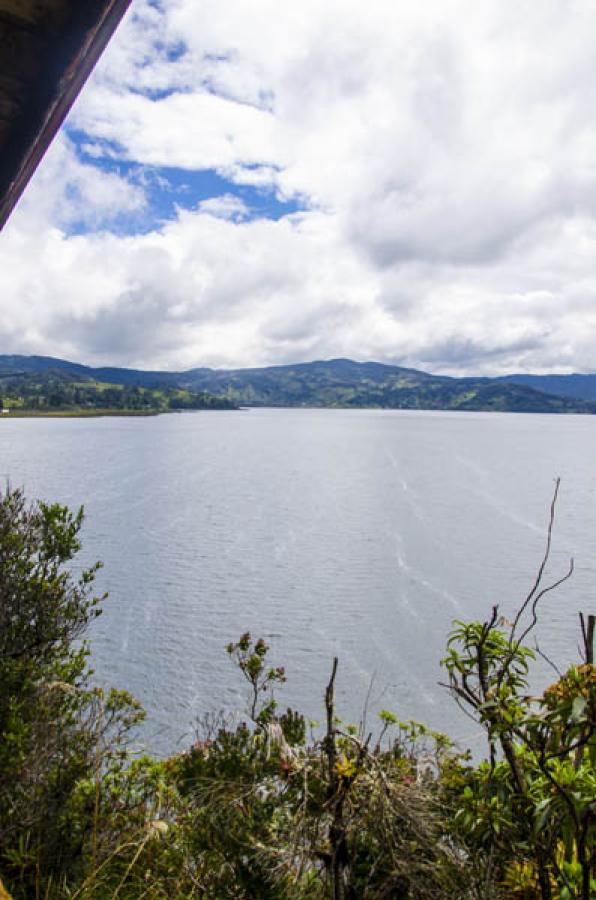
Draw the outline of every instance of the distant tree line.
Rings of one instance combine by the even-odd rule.
[[[67,373],[35,373],[3,380],[3,404],[27,411],[93,410],[97,409],[165,412],[169,410],[218,409],[235,409],[233,401],[204,392],[193,393],[182,389],[152,389],[135,385],[110,385],[90,380],[83,380]]]

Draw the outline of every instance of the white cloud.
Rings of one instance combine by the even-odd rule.
[[[199,206],[200,211],[220,218],[227,219],[238,220],[246,218],[249,214],[249,210],[244,202],[237,196],[230,194],[221,195],[209,198],[201,202]]]
[[[113,225],[122,215],[141,214],[145,206],[145,195],[140,187],[115,174],[81,162],[71,142],[64,133],[59,133],[35,175],[32,183],[21,202],[17,215],[21,222],[28,223],[34,227],[52,225],[65,231],[76,225],[98,230]]]
[[[5,324],[5,349],[58,353],[86,360],[148,365],[255,364],[337,355],[390,360],[452,373],[594,369],[596,266],[596,66],[591,39],[596,23],[596,7],[583,1],[503,4],[497,0],[412,3],[402,0],[371,0],[365,5],[343,0],[289,2],[282,8],[271,0],[165,0],[161,9],[146,0],[137,1],[71,116],[71,124],[85,132],[92,155],[115,154],[140,165],[214,168],[231,182],[276,190],[280,198],[300,197],[308,210],[277,221],[247,221],[243,203],[231,193],[203,201],[197,209],[137,237],[119,238],[108,231],[122,215],[142,214],[144,197],[141,187],[81,162],[65,139],[55,145],[6,231],[0,251],[0,308]],[[91,233],[68,237],[69,227],[83,220]]]

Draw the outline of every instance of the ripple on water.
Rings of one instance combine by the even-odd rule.
[[[496,601],[507,615],[527,593],[541,556],[554,476],[563,476],[551,572],[557,573],[573,552],[577,569],[571,582],[546,599],[538,637],[544,650],[562,666],[575,655],[577,610],[594,611],[596,560],[596,418],[317,410],[252,410],[249,416],[232,413],[174,416],[143,420],[18,420],[3,422],[0,431],[0,468],[32,496],[87,506],[84,559],[105,561],[98,583],[111,597],[90,635],[97,678],[132,690],[148,708],[147,741],[160,752],[179,749],[197,714],[245,708],[245,688],[223,648],[245,630],[268,638],[273,662],[286,665],[288,681],[278,698],[304,709],[311,718],[323,718],[322,696],[334,654],[339,656],[338,709],[348,720],[359,721],[373,673],[377,673],[369,703],[370,722],[380,705],[464,736],[470,730],[439,687],[439,661],[452,618],[484,617]],[[551,677],[541,663],[539,680]]]

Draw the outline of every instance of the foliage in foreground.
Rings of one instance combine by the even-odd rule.
[[[96,567],[75,577],[69,567],[78,549],[82,516],[57,505],[27,505],[20,491],[7,490],[0,502],[0,877],[15,898],[122,898],[328,898],[485,899],[496,898],[588,900],[594,890],[596,673],[592,655],[593,618],[583,625],[583,661],[569,669],[539,698],[528,694],[528,672],[535,653],[526,646],[542,596],[556,585],[543,585],[554,512],[553,504],[546,551],[536,582],[513,623],[500,620],[496,608],[488,622],[456,623],[444,659],[450,692],[487,733],[488,758],[476,766],[444,737],[383,710],[377,734],[365,734],[337,719],[334,699],[337,659],[325,692],[325,728],[313,736],[300,712],[278,710],[273,691],[286,679],[283,668],[269,665],[267,644],[246,634],[226,649],[250,688],[246,722],[206,721],[190,751],[163,761],[132,755],[128,738],[144,713],[124,691],[105,693],[91,685],[87,648],[80,638],[100,609],[92,593]]]

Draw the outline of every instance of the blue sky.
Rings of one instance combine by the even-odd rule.
[[[272,0],[133,0],[129,11],[81,94],[0,240],[0,343],[5,352],[44,353],[91,363],[166,368],[261,365],[341,356],[390,362],[447,374],[593,371],[596,336],[596,62],[592,47],[596,8],[582,1],[504,4],[498,0],[412,3],[401,0],[337,0],[279,3]]]
[[[170,220],[175,220],[180,209],[193,210],[198,208],[202,202],[211,198],[225,196],[236,196],[245,209],[235,217],[245,220],[260,218],[275,220],[300,210],[300,203],[296,198],[281,200],[272,187],[257,188],[246,185],[238,185],[222,176],[214,169],[185,169],[168,166],[146,166],[125,158],[121,147],[115,142],[101,142],[93,145],[94,152],[89,152],[89,135],[67,124],[63,130],[73,145],[81,161],[102,171],[117,176],[142,187],[146,200],[146,207],[136,212],[124,212],[114,226],[117,232],[123,234],[143,234]],[[84,219],[69,224],[68,234],[86,234],[91,228]],[[104,150],[101,156],[96,155],[99,149]],[[167,92],[157,96],[168,96]]]

